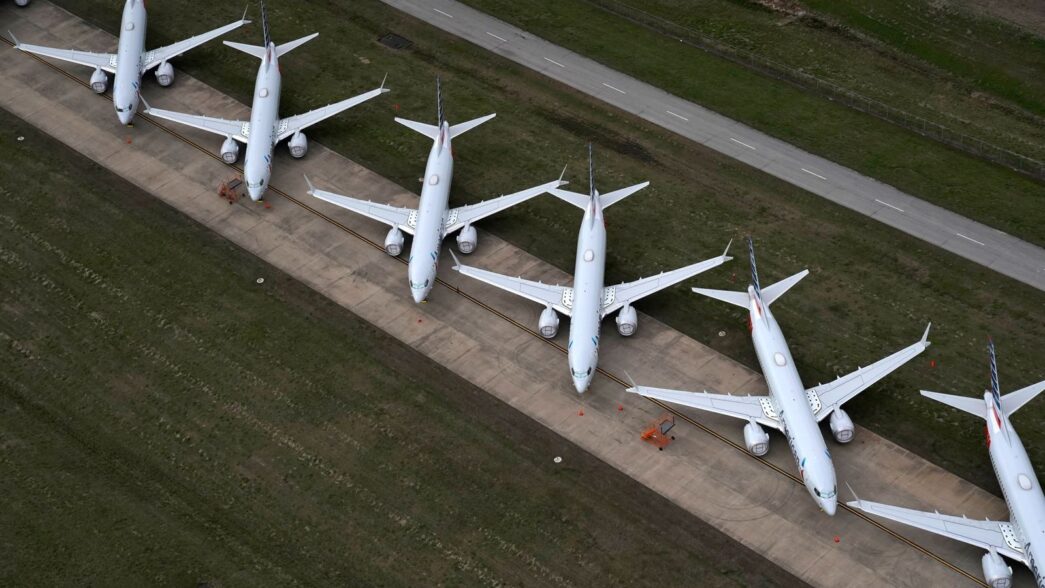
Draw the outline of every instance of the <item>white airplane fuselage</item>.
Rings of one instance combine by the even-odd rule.
[[[1045,587],[1045,521],[1045,497],[1035,475],[1035,471],[1019,437],[1004,413],[995,408],[992,395],[989,391],[983,395],[987,408],[987,434],[990,459],[1007,504],[1016,534],[1029,561],[1028,566],[1034,575],[1038,586]]]
[[[250,198],[255,201],[261,200],[270,183],[274,148],[276,143],[281,87],[281,73],[279,69],[276,45],[270,42],[261,61],[256,79],[250,119],[250,127],[244,160],[244,178]]]
[[[119,120],[126,125],[132,122],[138,106],[142,72],[142,66],[145,55],[146,17],[146,9],[143,0],[127,0],[123,12],[117,51],[117,62],[113,82],[113,101]]]
[[[449,207],[449,198],[453,172],[453,156],[451,144],[449,123],[444,121],[439,130],[439,135],[434,142],[427,161],[417,212],[415,228],[409,255],[408,274],[412,297],[418,303],[425,301],[435,284],[440,253]]]
[[[597,192],[584,214],[578,236],[574,276],[572,309],[569,334],[568,358],[573,382],[578,393],[584,393],[590,385],[597,367],[602,317],[606,252],[606,232],[602,210]]]
[[[754,348],[768,387],[770,397],[804,484],[814,500],[826,514],[834,515],[837,505],[836,473],[819,425],[810,406],[805,387],[800,378],[783,334],[768,307],[763,307],[754,294],[754,288],[749,286],[749,317]]]

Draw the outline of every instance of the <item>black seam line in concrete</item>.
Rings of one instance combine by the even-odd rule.
[[[385,4],[617,108],[754,167],[805,190],[1045,292],[1045,249],[913,196],[853,170],[806,151],[594,61],[453,0],[382,0]]]

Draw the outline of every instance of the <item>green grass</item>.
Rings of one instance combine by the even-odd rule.
[[[675,36],[660,34],[585,2],[559,2],[555,0],[521,3],[510,0],[465,0],[469,4],[542,37],[777,137],[931,202],[1037,244],[1045,246],[1045,186],[1005,168],[973,158],[881,120],[804,91],[679,42]],[[836,49],[847,66],[854,52]],[[703,12],[683,7],[679,12],[700,18]],[[1027,125],[1040,135],[1042,121],[1038,119]],[[872,81],[885,77],[879,72],[869,72]]]
[[[766,285],[808,266],[813,274],[774,307],[804,377],[810,385],[869,363],[918,339],[926,321],[934,321],[933,348],[848,406],[856,421],[987,488],[995,488],[993,473],[983,451],[979,423],[917,396],[920,387],[977,395],[986,383],[984,339],[993,333],[998,341],[1003,381],[1010,389],[1044,378],[1039,353],[1045,337],[1045,295],[722,156],[553,83],[376,2],[327,2],[271,5],[275,39],[288,40],[320,29],[321,37],[284,58],[284,114],[291,114],[371,88],[388,71],[390,95],[312,128],[309,136],[414,191],[428,150],[425,140],[390,121],[393,114],[430,122],[434,117],[434,77],[441,74],[449,117],[458,121],[497,111],[499,118],[457,141],[453,200],[461,204],[553,179],[567,162],[574,188],[585,189],[584,142],[595,141],[599,186],[605,191],[647,178],[651,187],[609,210],[608,281],[628,280],[716,255],[730,238],[753,233],[760,248],[760,272]],[[742,315],[725,305],[699,298],[680,286],[641,302],[640,309],[749,366],[756,366]],[[484,221],[483,227],[559,267],[572,271],[579,212],[553,198],[539,198]],[[257,63],[238,52],[212,45],[179,59],[176,65],[248,103]],[[189,10],[153,6],[151,42],[162,43],[238,16],[232,7],[195,1]],[[748,270],[742,256],[730,265],[692,282],[709,287],[741,288]],[[114,1],[72,0],[63,3],[112,31]],[[1028,426],[1020,428],[1034,462],[1045,468],[1045,433]],[[392,51],[375,40],[390,30],[414,41],[411,51]],[[1039,402],[1020,411],[1015,424],[1041,422],[1045,406]],[[235,40],[257,42],[256,27],[236,34]],[[145,92],[156,105],[164,92],[147,82]],[[628,345],[642,344],[641,334]]]
[[[719,586],[794,586],[798,581],[706,524],[299,283],[0,109],[0,307],[0,549],[0,581],[5,585],[222,585],[408,586],[413,585],[626,586],[650,583],[664,569],[680,584]]]

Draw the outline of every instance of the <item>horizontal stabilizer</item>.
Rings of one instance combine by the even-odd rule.
[[[766,307],[770,305],[792,287],[808,275],[809,270],[805,270],[778,282],[766,287],[762,288],[761,293],[762,300]]]
[[[614,191],[600,196],[600,204],[603,209],[607,208],[612,205],[648,186],[650,182],[647,181],[642,183]]]
[[[1034,398],[1045,389],[1045,381],[1042,381],[1001,397],[1001,403],[1002,409],[1006,416],[1010,416],[1023,406]]]
[[[287,43],[276,46],[276,52],[278,58],[288,53],[294,49],[306,43],[319,35],[319,33],[317,32]]]
[[[494,118],[496,115],[495,113],[465,122],[453,125],[450,128],[450,139],[454,138]]]
[[[550,194],[585,211],[590,203],[591,196],[557,188],[549,191]]]
[[[746,309],[749,307],[750,299],[746,292],[739,292],[699,288],[693,288],[692,291],[699,294],[726,302]]]
[[[259,59],[263,59],[265,55],[266,49],[265,47],[241,43],[229,41],[222,41],[225,45],[255,57]]]
[[[432,125],[418,122],[396,117],[394,120],[398,123],[403,125],[435,141],[439,135],[439,127]]]
[[[979,417],[985,419],[987,418],[986,409],[986,404],[982,398],[974,398],[951,395],[923,390],[921,393],[924,396]]]

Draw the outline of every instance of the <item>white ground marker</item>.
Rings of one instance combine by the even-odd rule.
[[[497,35],[490,32],[486,32],[486,34],[499,40],[503,42],[508,42],[507,39],[501,37]]]
[[[626,92],[625,91],[615,87],[606,83],[601,84],[613,90],[622,94],[626,94]]]
[[[449,18],[453,18],[454,17],[450,14],[436,8],[433,8],[434,11],[439,13]]]
[[[544,57],[545,60],[549,62],[562,68],[566,68],[563,64],[546,57]]]
[[[736,143],[748,148],[752,150],[756,150],[757,149],[753,146],[743,142],[735,138],[731,137],[730,136],[730,140]]]
[[[689,119],[683,116],[673,112],[667,109],[666,113],[673,116],[678,118],[684,121],[689,121]]]
[[[985,246],[985,244],[981,242],[964,235],[959,233],[954,233],[958,236],[965,239],[982,246]]]
[[[876,202],[883,205],[898,211],[902,213],[904,212],[904,210],[897,207],[886,202],[882,201],[878,199],[875,199]]]
[[[805,168],[801,168],[801,172],[802,171],[809,174],[819,178],[823,180],[826,180],[827,178],[815,172],[809,170]]]

